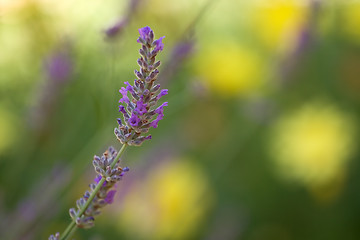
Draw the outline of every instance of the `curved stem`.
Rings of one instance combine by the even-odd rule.
[[[96,187],[92,192],[90,196],[83,207],[80,210],[80,211],[77,216],[78,217],[82,216],[84,212],[85,212],[92,201],[100,189],[103,184],[105,180],[104,176],[99,182]],[[75,220],[73,220],[68,226],[62,234],[60,240],[66,240],[70,238],[76,230],[77,229],[76,226]],[[111,168],[112,169],[118,161],[121,156],[124,152],[126,148],[129,145],[125,144],[121,147],[121,148],[113,162],[112,162],[110,166]]]

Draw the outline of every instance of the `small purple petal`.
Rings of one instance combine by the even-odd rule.
[[[99,184],[100,180],[101,182],[102,176],[101,175],[97,175],[95,179],[94,180],[96,184]],[[103,181],[105,182],[101,185],[104,186],[106,185],[106,181]]]
[[[154,51],[158,52],[163,50],[164,44],[162,43],[162,39],[166,37],[164,35],[162,38],[161,36],[158,40],[154,41],[155,46]]]
[[[163,114],[163,110],[164,112],[163,108],[164,106],[168,106],[168,102],[164,102],[163,104],[158,107],[155,111],[156,112],[154,113]]]
[[[127,85],[126,90],[130,92],[130,93],[134,93],[134,90],[132,85],[128,82],[125,82],[123,83]]]
[[[118,101],[122,103],[124,103],[122,102],[129,103],[129,99],[127,95],[127,88],[126,90],[123,86],[119,91],[122,95],[122,98]]]
[[[127,113],[124,106],[123,105],[119,105],[119,112],[123,112],[121,113],[126,114]]]
[[[142,114],[147,113],[147,109],[146,108],[147,104],[144,104],[142,100],[138,100],[140,101],[137,101],[136,111],[140,114],[138,115],[144,115]]]
[[[151,29],[149,26],[148,26],[138,29],[139,33],[142,38],[146,38],[150,33]]]
[[[163,113],[164,109],[163,108],[164,106],[168,106],[168,102],[165,102],[161,105],[156,109],[155,108],[155,113],[157,113],[158,114],[156,119],[152,122],[149,125],[153,127],[153,128],[157,128],[158,126],[158,122],[163,119],[164,115]]]
[[[123,170],[123,172],[128,172],[130,170],[129,167],[124,167]]]
[[[101,175],[97,175],[95,179],[93,180],[97,183],[95,184],[98,184],[102,178],[102,176]]]
[[[148,125],[152,127],[154,128],[157,128],[158,126],[158,122],[161,120],[157,118],[158,119],[156,119]]]
[[[138,125],[140,121],[140,120],[136,114],[135,115],[133,111],[131,118],[128,119],[129,124],[134,127],[134,126],[138,126]]]
[[[168,89],[162,89],[158,95],[157,97],[158,101],[162,96],[164,96],[168,94]]]
[[[154,127],[152,128],[157,128],[158,126],[159,121],[163,119],[164,115],[163,114],[159,114],[156,119],[152,122],[151,121],[150,126]]]
[[[116,193],[116,190],[112,190],[108,192],[104,200],[105,200],[105,202],[109,204],[113,203],[114,198]]]
[[[117,118],[117,123],[118,121],[119,126],[122,126],[122,122],[120,118]]]

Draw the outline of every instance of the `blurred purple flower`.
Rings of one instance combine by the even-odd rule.
[[[172,52],[172,57],[175,57],[179,59],[182,59],[188,56],[193,50],[194,46],[192,41],[185,41],[177,44],[174,48]]]
[[[46,61],[45,65],[46,73],[49,79],[55,81],[60,82],[64,82],[69,79],[71,75],[73,70],[72,63],[70,57],[67,52],[62,51],[58,51],[58,52],[53,53]]]
[[[128,3],[128,8],[127,8],[125,16],[121,18],[117,21],[111,26],[104,30],[104,34],[105,34],[107,40],[111,40],[121,35],[121,34],[124,30],[129,24],[141,1],[142,0],[129,0]]]
[[[28,195],[24,195],[22,199],[13,210],[3,217],[0,222],[0,239],[34,239],[43,229],[41,228],[59,212],[59,206],[53,203],[59,200],[62,191],[64,190],[71,180],[71,168],[66,166],[58,165],[47,171],[44,176],[41,176],[34,186],[34,188],[28,190]]]
[[[158,80],[158,82],[163,83],[167,82],[177,71],[186,57],[187,57],[193,52],[194,48],[194,41],[192,40],[181,40],[173,49],[170,55],[170,57],[166,64],[167,65],[163,68],[164,70]]]
[[[113,203],[114,198],[116,193],[116,190],[112,190],[108,192],[104,200],[105,200],[105,202],[109,204]]]
[[[40,94],[37,94],[38,97],[37,102],[34,108],[30,110],[29,122],[31,127],[35,129],[40,135],[46,133],[47,129],[52,123],[51,119],[57,106],[58,101],[64,88],[69,83],[72,78],[74,66],[73,61],[71,57],[71,50],[72,50],[70,42],[64,42],[45,57],[43,61],[43,69],[46,80],[40,90]]]
[[[128,23],[128,19],[126,18],[117,22],[112,26],[108,28],[104,31],[106,36],[110,39],[111,38],[113,38],[119,35]]]
[[[298,33],[296,45],[292,52],[285,58],[281,64],[280,73],[282,77],[280,82],[285,86],[295,79],[292,75],[297,73],[297,69],[300,64],[304,61],[305,57],[311,50],[316,44],[316,38],[315,29],[319,20],[321,6],[322,2],[315,0],[311,0],[309,7],[309,15],[306,22],[303,27]]]

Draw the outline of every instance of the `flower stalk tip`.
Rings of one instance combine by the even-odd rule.
[[[155,84],[159,71],[160,61],[156,61],[156,57],[159,52],[163,50],[164,45],[162,41],[164,36],[154,40],[155,36],[153,30],[147,26],[139,29],[139,37],[136,41],[142,45],[139,51],[140,57],[137,61],[140,69],[134,71],[135,76],[134,85],[132,85],[128,82],[123,82],[127,87],[122,87],[119,91],[121,95],[119,102],[121,104],[119,107],[119,112],[122,113],[124,122],[118,119],[119,127],[115,128],[114,132],[118,139],[121,143],[135,146],[139,146],[146,140],[151,139],[151,135],[143,136],[143,134],[148,132],[150,127],[157,128],[159,121],[163,119],[164,115],[163,107],[167,105],[167,101],[158,107],[156,107],[160,98],[168,94],[168,89],[164,89],[160,90],[160,84]]]

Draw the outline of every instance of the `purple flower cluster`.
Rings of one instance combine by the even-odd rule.
[[[48,239],[49,240],[60,240],[60,233],[57,232],[55,235],[51,235]]]
[[[78,227],[83,228],[90,228],[94,226],[95,216],[100,214],[100,209],[107,205],[112,203],[116,192],[113,188],[117,182],[121,180],[122,176],[129,171],[129,167],[121,168],[119,164],[120,159],[111,170],[110,166],[113,162],[117,155],[117,151],[113,147],[109,147],[104,153],[101,157],[95,155],[94,158],[93,163],[95,170],[98,174],[94,180],[95,183],[90,184],[90,191],[86,191],[83,197],[77,200],[77,204],[78,210],[72,207],[69,211],[70,215],[75,221]],[[100,189],[82,216],[78,216],[81,208],[85,205],[91,194],[99,183],[102,178],[106,178]]]
[[[157,128],[159,121],[163,119],[164,115],[164,107],[168,105],[166,101],[158,107],[157,104],[161,97],[168,94],[168,90],[164,89],[160,90],[160,84],[155,84],[159,71],[160,62],[155,59],[158,53],[163,50],[164,45],[162,41],[164,37],[154,40],[154,33],[149,26],[139,29],[140,36],[137,40],[142,46],[139,52],[141,57],[136,61],[140,67],[140,70],[135,70],[135,74],[136,78],[133,86],[129,82],[125,82],[126,87],[122,87],[119,91],[122,96],[119,101],[122,105],[119,106],[119,112],[122,112],[124,123],[119,117],[118,120],[119,127],[115,129],[115,134],[120,142],[124,144],[138,146],[142,144],[146,139],[151,139],[151,135],[143,136],[142,134],[148,132],[150,127]],[[129,99],[128,93],[130,93],[130,97]]]

